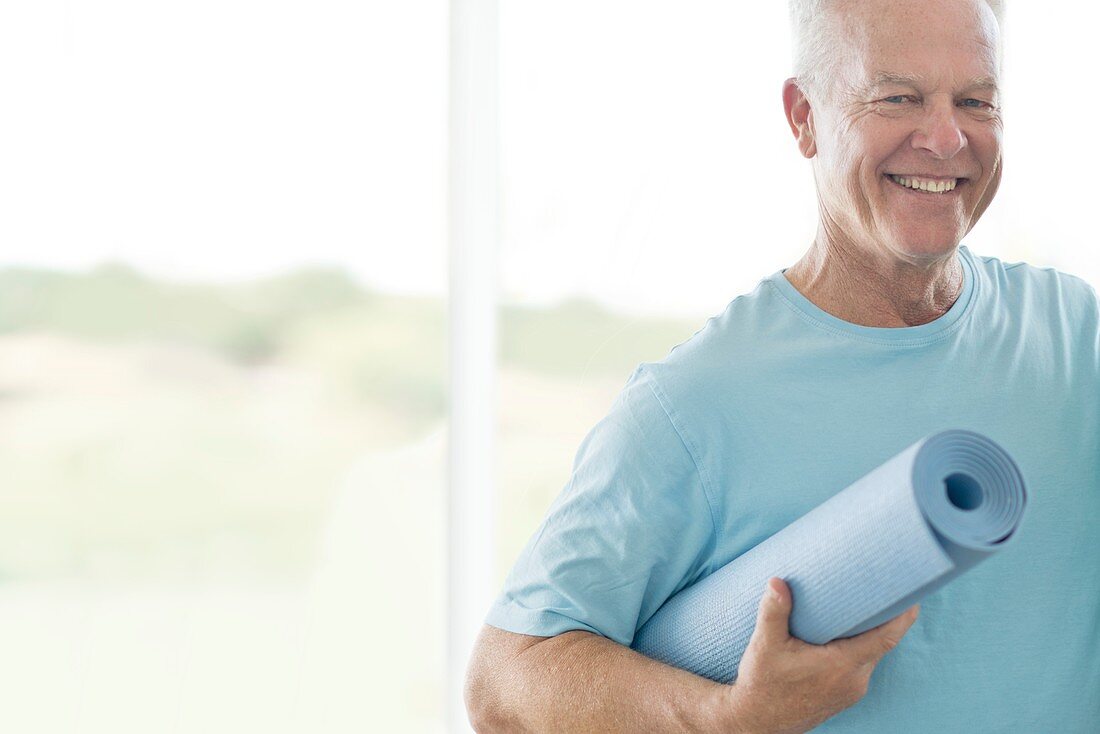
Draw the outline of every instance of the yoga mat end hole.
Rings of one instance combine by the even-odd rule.
[[[963,510],[972,510],[981,505],[983,499],[981,487],[977,481],[967,474],[961,473],[953,473],[944,479],[948,500],[956,507]]]

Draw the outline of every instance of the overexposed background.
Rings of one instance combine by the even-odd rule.
[[[0,5],[0,447],[0,730],[24,732],[443,731],[445,537],[448,6],[445,2],[10,0]],[[501,289],[498,436],[498,583],[568,475],[574,452],[639,361],[659,359],[762,277],[794,262],[812,238],[815,212],[809,164],[797,154],[782,115],[779,86],[790,70],[785,3],[509,0],[500,10]],[[1100,161],[1089,130],[1100,103],[1086,86],[1096,9],[1060,0],[1010,3],[1005,63],[1006,171],[1001,193],[966,243],[976,252],[1061,269],[1100,284],[1091,173]]]

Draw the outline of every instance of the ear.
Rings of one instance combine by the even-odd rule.
[[[805,158],[812,158],[816,153],[816,146],[813,113],[808,99],[795,78],[789,78],[784,82],[782,93],[785,113],[788,123],[797,142],[800,151]]]

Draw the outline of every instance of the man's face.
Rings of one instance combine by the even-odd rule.
[[[975,224],[995,196],[1001,176],[1002,127],[997,88],[997,24],[991,10],[980,0],[925,0],[918,2],[891,0],[858,0],[838,3],[832,12],[842,18],[838,52],[844,53],[831,98],[811,107],[816,150],[814,170],[825,227],[858,245],[913,262],[935,260],[950,252]]]

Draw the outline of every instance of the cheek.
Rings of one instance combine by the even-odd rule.
[[[982,181],[975,189],[973,193],[975,200],[974,204],[982,211],[987,207],[998,190],[1002,172],[1002,152],[1000,131],[985,129],[968,138],[974,156],[981,168]]]
[[[974,155],[981,167],[983,176],[999,175],[1002,146],[1002,132],[999,127],[983,127],[967,132],[967,138]]]
[[[868,159],[866,149],[860,146],[859,141],[847,140],[840,140],[834,150],[834,166],[841,183],[847,189],[857,189],[862,186],[868,164]]]
[[[906,138],[895,135],[888,138],[882,135],[853,139],[850,144],[851,156],[849,163],[853,172],[853,178],[857,178],[861,186],[872,191],[880,191],[881,178],[889,168],[887,161],[897,158],[897,153]]]

